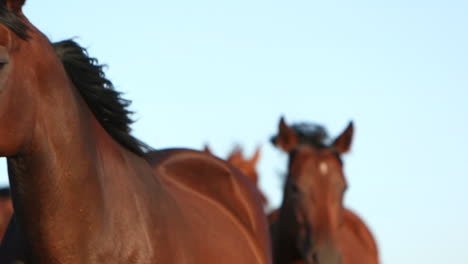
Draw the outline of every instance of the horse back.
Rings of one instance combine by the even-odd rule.
[[[222,208],[238,221],[254,240],[256,242],[257,252],[262,252],[263,258],[270,261],[270,244],[268,234],[268,226],[263,210],[261,199],[255,186],[237,169],[226,162],[211,155],[198,151],[183,149],[169,149],[165,150],[154,151],[147,154],[146,158],[155,171],[155,175],[163,180],[167,181],[180,186],[189,192],[193,192],[197,195],[210,200]]]

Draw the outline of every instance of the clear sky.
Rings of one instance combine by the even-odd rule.
[[[281,173],[285,171],[286,157],[271,147],[267,139],[275,132],[280,115],[284,115],[289,122],[314,121],[326,125],[333,136],[341,132],[350,120],[355,120],[356,132],[352,152],[345,159],[345,169],[350,188],[346,195],[346,204],[364,218],[377,237],[383,264],[410,264],[468,263],[468,153],[468,2],[451,0],[335,1],[291,0],[287,1],[265,0],[137,0],[131,1],[101,0],[60,1],[56,0],[28,0],[24,12],[36,26],[54,41],[77,36],[78,42],[89,48],[90,54],[109,66],[107,73],[118,89],[134,102],[132,108],[136,113],[135,135],[157,148],[174,147],[200,148],[207,142],[217,154],[224,157],[235,143],[240,143],[251,153],[258,143],[263,147],[259,168],[262,187],[275,207],[281,201]],[[7,183],[5,165],[0,172],[2,182]]]

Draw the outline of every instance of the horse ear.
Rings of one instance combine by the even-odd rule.
[[[11,10],[17,13],[21,13],[22,12],[22,8],[25,2],[25,0],[4,0],[3,3],[6,3],[6,7]]]
[[[354,126],[352,120],[344,131],[340,136],[336,138],[332,145],[338,153],[342,154],[348,152],[351,148],[352,139],[354,131]]]
[[[234,161],[233,160],[237,161],[241,160],[242,161],[244,160],[243,156],[243,152],[241,147],[238,144],[237,147],[236,145],[230,154],[229,153],[228,160]]]
[[[256,165],[257,164],[260,157],[260,155],[261,147],[259,146],[257,146],[256,150],[253,156],[250,161],[252,165]]]
[[[203,151],[204,152],[210,155],[214,155],[213,154],[211,150],[208,145],[205,145]]]
[[[279,134],[273,140],[275,145],[282,149],[286,152],[290,152],[297,144],[297,137],[293,130],[288,126],[286,124],[284,120],[284,117],[281,117],[279,124]]]

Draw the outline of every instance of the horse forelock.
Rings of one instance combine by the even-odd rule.
[[[5,26],[19,37],[24,40],[28,40],[30,38],[29,34],[30,28],[18,15],[18,14],[11,10],[7,8],[4,2],[6,1],[2,1],[1,3],[0,1],[0,24],[4,25]]]

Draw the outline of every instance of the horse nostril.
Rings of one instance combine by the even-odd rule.
[[[316,253],[311,253],[313,254],[309,254],[306,258],[306,260],[305,258],[307,264],[319,264],[318,258]]]
[[[291,184],[290,188],[292,193],[295,194],[299,193],[299,189],[297,185],[295,184]]]
[[[318,260],[317,253],[313,253],[312,256],[313,263],[318,263]]]

